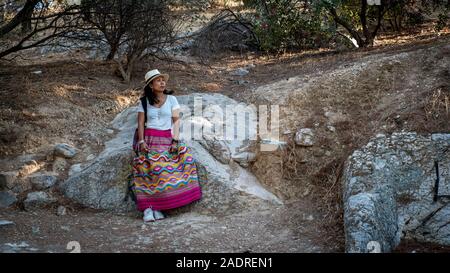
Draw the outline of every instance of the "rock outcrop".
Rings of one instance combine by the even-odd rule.
[[[370,252],[370,246],[379,246],[379,252],[390,252],[400,243],[401,239],[413,239],[419,241],[450,245],[450,199],[439,196],[450,195],[450,134],[437,134],[422,136],[415,133],[401,132],[387,136],[380,134],[375,137],[364,147],[354,152],[346,164],[344,175],[344,217],[347,252]],[[439,176],[439,189],[435,187]]]
[[[195,207],[222,212],[226,211],[243,209],[253,201],[257,203],[263,200],[280,204],[281,202],[277,197],[262,187],[256,178],[243,167],[255,157],[255,150],[250,141],[242,140],[227,140],[219,138],[216,133],[211,133],[211,129],[218,128],[224,129],[226,120],[215,114],[219,111],[225,113],[227,105],[234,110],[239,104],[233,100],[220,94],[214,95],[196,93],[188,96],[181,96],[177,97],[182,109],[182,129],[181,137],[192,150],[199,166],[203,196],[202,200],[194,205]],[[105,143],[105,150],[94,159],[88,162],[74,165],[70,169],[69,178],[61,183],[60,187],[65,195],[80,203],[90,207],[122,211],[135,209],[131,200],[124,201],[127,190],[127,177],[131,171],[130,164],[133,155],[131,144],[136,125],[136,117],[137,107],[130,107],[118,115],[112,122],[112,127],[118,131],[116,137]],[[199,138],[190,137],[187,128],[192,128],[197,131]],[[194,106],[203,113],[195,117]],[[202,135],[203,128],[208,129]],[[193,104],[195,99],[197,107]]]

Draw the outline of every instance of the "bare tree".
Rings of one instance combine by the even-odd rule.
[[[110,47],[109,53],[107,59],[114,60],[118,65],[119,70],[124,80],[128,83],[131,79],[132,71],[137,61],[147,56],[156,55],[162,52],[163,48],[171,44],[175,39],[174,34],[175,22],[172,18],[169,8],[170,1],[164,0],[149,1],[141,0],[113,0],[109,1],[93,0],[84,0],[81,5],[84,20],[99,30],[103,35]]]
[[[10,32],[17,27],[17,26],[26,22],[30,22],[31,17],[35,7],[40,1],[41,0],[27,0],[23,6],[20,10],[13,18],[13,19],[8,22],[6,22],[0,27],[0,38],[4,35]],[[6,2],[1,5],[5,6],[12,3],[10,3]],[[4,23],[2,19],[2,23]],[[29,27],[31,28],[31,24]]]
[[[66,5],[55,3],[52,6],[45,1],[37,0],[27,0],[11,20],[2,23],[0,27],[0,40],[1,44],[0,55],[0,59],[14,52],[48,44],[54,41],[75,29],[80,23],[79,10],[79,6],[75,5]],[[22,25],[22,31],[18,32],[16,30],[19,25]],[[10,1],[16,4],[18,4],[18,1]]]

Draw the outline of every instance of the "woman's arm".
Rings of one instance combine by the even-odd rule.
[[[145,117],[144,112],[138,112],[138,142],[144,141],[144,129]],[[141,147],[141,144],[140,145]]]
[[[180,124],[179,109],[176,109],[172,111],[173,130],[173,139],[178,140],[179,140],[179,133]]]

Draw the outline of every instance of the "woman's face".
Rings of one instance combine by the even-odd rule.
[[[165,90],[166,84],[164,78],[162,76],[155,79],[151,82],[151,86],[154,92],[163,92]]]

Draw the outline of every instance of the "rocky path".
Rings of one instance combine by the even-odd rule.
[[[68,210],[66,215],[58,216],[55,209],[39,210],[31,212],[20,211],[16,209],[4,210],[0,212],[0,219],[13,220],[12,224],[0,225],[0,252],[70,252],[75,250],[70,246],[79,244],[81,252],[239,252],[321,252],[338,251],[330,246],[323,243],[320,232],[311,232],[319,229],[318,223],[321,216],[313,209],[308,207],[308,200],[286,204],[281,206],[262,203],[258,206],[232,214],[219,216],[212,213],[186,212],[173,214],[162,220],[150,223],[143,223],[138,213],[116,213],[88,209],[76,210]]]

